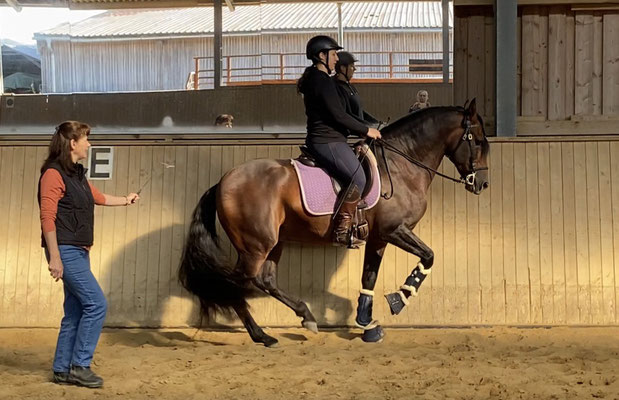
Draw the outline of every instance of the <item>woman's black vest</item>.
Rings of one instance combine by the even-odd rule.
[[[71,174],[66,173],[59,163],[53,163],[46,168],[51,168],[57,170],[60,174],[65,185],[65,195],[59,200],[55,224],[56,230],[57,241],[59,245],[91,246],[93,242],[94,208],[94,198],[85,175],[87,170],[80,164],[75,164],[75,172]],[[41,198],[40,189],[40,179],[39,181],[38,198],[40,207]],[[44,239],[42,236],[42,246],[46,247]],[[42,171],[41,178],[45,172],[46,171]]]

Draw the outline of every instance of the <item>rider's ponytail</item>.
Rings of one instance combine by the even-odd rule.
[[[314,65],[307,67],[304,71],[301,77],[298,79],[297,84],[297,93],[300,94],[304,93],[304,83],[308,74],[309,74]]]

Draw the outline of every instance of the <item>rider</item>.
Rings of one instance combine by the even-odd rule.
[[[351,53],[341,50],[338,54],[338,60],[335,66],[335,75],[333,78],[335,82],[340,96],[344,102],[346,110],[349,114],[357,118],[369,126],[375,126],[380,122],[371,115],[363,110],[360,97],[358,91],[350,82],[356,70],[355,64],[358,60]]]
[[[338,59],[337,50],[342,49],[332,37],[321,35],[309,39],[306,48],[306,57],[313,62],[304,72],[297,84],[297,89],[303,96],[307,121],[307,131],[306,144],[321,165],[342,184],[343,203],[334,218],[333,236],[336,243],[349,246],[350,231],[354,215],[366,182],[365,174],[355,154],[347,143],[347,134],[376,139],[382,137],[377,129],[370,128],[347,113],[344,105],[338,94],[336,84],[330,77]],[[357,247],[364,242],[354,238],[351,247]]]

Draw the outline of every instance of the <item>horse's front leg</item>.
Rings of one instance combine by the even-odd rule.
[[[386,247],[386,243],[373,240],[369,240],[365,247],[364,260],[362,278],[362,288],[358,300],[357,315],[355,321],[356,325],[364,330],[363,340],[367,342],[380,342],[384,336],[383,331],[378,322],[373,320],[372,315],[374,289],[381,263]]]
[[[420,262],[416,266],[398,291],[385,296],[389,304],[392,315],[399,314],[404,307],[409,303],[408,298],[412,295],[416,296],[422,283],[431,270],[434,259],[434,252],[422,241],[405,225],[401,224],[385,238],[390,243],[420,258]]]

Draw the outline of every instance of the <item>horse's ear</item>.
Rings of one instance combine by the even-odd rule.
[[[468,107],[467,111],[469,116],[472,117],[476,115],[477,115],[476,108],[476,98],[473,98],[468,106]]]
[[[469,102],[469,98],[468,100],[467,98],[464,104],[463,109],[465,109],[466,111]]]

